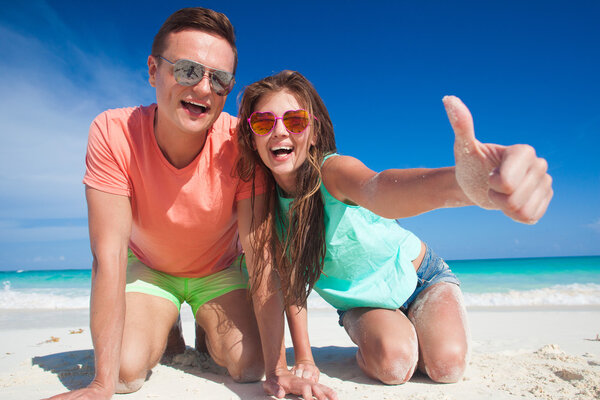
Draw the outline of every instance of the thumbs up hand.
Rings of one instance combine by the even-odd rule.
[[[455,135],[454,153],[456,166],[455,171],[457,182],[467,197],[478,206],[488,209],[498,209],[511,218],[519,222],[531,224],[536,223],[544,214],[553,195],[552,178],[547,173],[547,162],[542,158],[538,158],[532,146],[524,145],[503,146],[495,144],[484,144],[475,139],[473,120],[470,112],[460,99],[454,96],[444,96],[443,102]]]

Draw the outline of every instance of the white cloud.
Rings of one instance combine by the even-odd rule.
[[[596,221],[590,224],[586,225],[589,228],[595,231],[596,232],[600,233],[600,219],[599,217]]]
[[[37,3],[43,10],[36,10],[54,25],[49,31],[56,37],[31,37],[0,24],[0,52],[4,55],[0,60],[0,160],[0,217],[76,217],[85,215],[85,203],[82,183],[88,130],[91,122],[98,113],[109,107],[129,106],[152,102],[152,91],[144,77],[144,59],[137,70],[120,66],[108,57],[77,45],[75,36],[44,3]],[[59,55],[54,51],[60,47],[63,52]],[[62,39],[64,45],[56,46]]]
[[[88,238],[88,228],[84,226],[69,226],[67,227],[38,227],[26,228],[18,227],[0,228],[0,242],[5,243],[19,243],[42,242],[46,242],[72,240],[84,239]]]

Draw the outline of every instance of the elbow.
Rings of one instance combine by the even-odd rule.
[[[92,278],[96,277],[99,273],[102,274],[111,271],[125,271],[128,260],[128,246],[117,249],[103,249],[99,247],[92,248]]]

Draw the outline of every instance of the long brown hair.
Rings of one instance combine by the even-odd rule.
[[[238,139],[240,151],[240,157],[237,164],[237,172],[244,181],[253,180],[260,169],[266,177],[265,214],[259,225],[253,218],[252,225],[254,240],[252,245],[256,255],[255,272],[251,278],[251,294],[260,286],[266,265],[271,262],[279,275],[284,299],[286,304],[304,305],[308,295],[322,272],[325,254],[324,206],[320,190],[321,181],[321,166],[325,155],[336,151],[333,127],[326,107],[311,83],[300,73],[287,70],[265,78],[246,87],[241,98],[239,113]],[[255,148],[252,132],[247,120],[260,100],[266,95],[282,91],[287,92],[294,96],[300,105],[315,117],[312,122],[310,134],[314,135],[315,145],[311,145],[307,153],[307,159],[296,173],[296,195],[286,216],[282,215],[277,197],[275,181],[270,171],[262,161]],[[255,195],[253,184],[252,199],[253,208]],[[268,253],[263,256],[265,249]]]

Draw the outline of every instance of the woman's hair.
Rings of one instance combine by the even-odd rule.
[[[336,148],[333,127],[327,110],[322,100],[312,85],[304,76],[297,72],[285,70],[275,75],[267,77],[246,87],[240,102],[238,136],[240,155],[237,165],[237,172],[244,181],[253,180],[252,205],[254,209],[254,181],[257,172],[264,173],[266,182],[265,205],[265,214],[259,223],[252,218],[252,227],[254,239],[252,243],[256,260],[250,284],[252,293],[260,286],[267,263],[271,262],[279,275],[285,304],[303,305],[322,271],[325,254],[324,206],[320,191],[321,179],[321,166],[325,155],[336,152]],[[306,160],[296,173],[296,196],[291,205],[287,217],[281,214],[273,176],[261,159],[254,144],[253,133],[247,121],[258,103],[263,97],[278,92],[284,92],[293,95],[300,105],[316,118],[312,119],[310,129],[303,134],[314,135],[315,144],[309,147]]]

